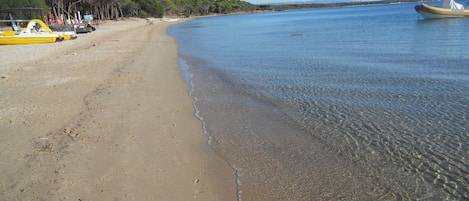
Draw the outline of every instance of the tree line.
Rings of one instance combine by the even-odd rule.
[[[124,17],[152,17],[175,16],[184,17],[217,14],[225,14],[237,12],[248,12],[253,11],[257,8],[253,4],[240,0],[0,0],[0,11],[6,11],[6,9],[27,8],[42,8],[42,13],[38,14],[34,12],[35,17],[41,17],[52,14],[57,20],[60,17],[67,19],[76,17],[77,11],[82,15],[91,15],[98,20],[105,20],[116,19]],[[22,18],[32,13],[20,13]]]
[[[6,9],[21,8],[42,8],[42,13],[38,14],[37,9],[32,12],[21,12],[19,17],[26,17],[31,18],[31,14],[36,18],[42,18],[45,14],[52,15],[56,20],[60,17],[67,19],[75,19],[77,11],[82,15],[93,15],[94,19],[99,20],[103,20],[118,19],[124,17],[140,17],[144,18],[151,17],[177,16],[182,17],[210,15],[213,14],[225,14],[241,12],[250,12],[273,11],[315,8],[344,6],[374,4],[398,2],[408,2],[416,0],[402,0],[360,1],[352,1],[340,3],[302,3],[298,4],[260,5],[254,5],[248,2],[241,0],[0,0],[0,14]],[[6,18],[5,15],[0,15],[1,18]]]

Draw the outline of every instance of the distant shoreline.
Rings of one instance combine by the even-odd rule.
[[[417,3],[421,1],[409,0],[405,0],[401,1],[395,0],[386,0],[384,1],[372,1],[352,2],[348,2],[326,3],[305,3],[287,4],[289,3],[283,4],[260,4],[256,5],[256,11],[266,11],[264,12],[272,11],[295,10],[299,9],[322,8],[340,7],[351,6],[375,5],[383,4],[404,3]],[[435,1],[424,1],[427,2],[437,2]]]

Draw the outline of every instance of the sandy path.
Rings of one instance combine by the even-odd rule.
[[[77,40],[43,45],[0,46],[0,161],[0,197],[10,200],[236,200],[235,173],[207,147],[200,123],[193,115],[192,99],[187,94],[187,87],[181,77],[177,62],[176,44],[166,33],[167,23],[160,22],[147,26],[143,20],[128,20],[119,22],[109,22],[99,25],[98,30],[90,34],[80,35]]]

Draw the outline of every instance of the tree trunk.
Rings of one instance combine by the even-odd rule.
[[[68,12],[69,18],[74,17],[72,14],[73,14],[72,9],[72,7],[78,3],[79,3],[83,0],[77,0],[75,1],[70,3],[68,7]],[[73,16],[70,16],[71,15]]]

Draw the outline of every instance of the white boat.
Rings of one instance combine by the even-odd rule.
[[[167,18],[166,17],[162,18],[162,21],[165,22],[175,22],[179,21],[179,18]]]
[[[443,0],[442,5],[442,7],[437,7],[428,5],[423,3],[415,6],[415,10],[425,19],[445,18],[458,17],[469,17],[469,10],[466,10],[462,4],[458,3],[453,0]]]
[[[49,26],[50,29],[55,33],[59,35],[59,37],[63,38],[63,40],[72,40],[77,38],[78,37],[74,26]]]

